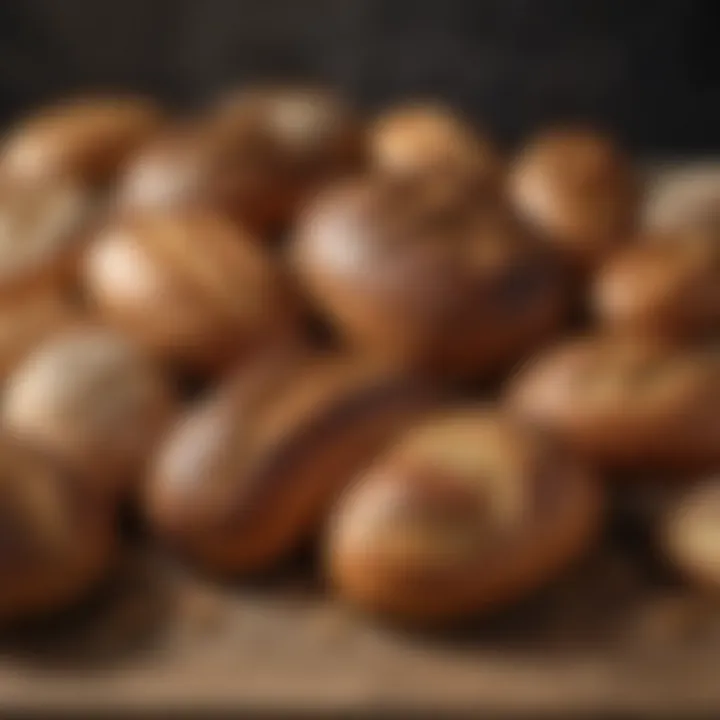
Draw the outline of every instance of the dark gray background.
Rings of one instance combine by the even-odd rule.
[[[720,152],[720,95],[718,37],[720,26],[713,16],[716,0],[11,0],[0,0],[0,112],[5,122],[32,105],[68,92],[104,88],[150,91],[179,106],[196,103],[223,86],[250,80],[295,78],[327,81],[353,93],[368,109],[396,98],[436,94],[474,113],[506,141],[515,141],[541,122],[572,117],[594,120],[616,131],[638,150],[667,153]]]

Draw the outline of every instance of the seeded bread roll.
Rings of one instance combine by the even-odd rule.
[[[331,519],[328,542],[328,563],[331,580],[341,595],[362,609],[404,622],[449,623],[518,599],[555,576],[587,549],[598,529],[601,503],[600,491],[589,471],[535,433],[491,410],[469,408],[444,412],[408,430],[369,470],[362,474],[341,499]]]
[[[720,464],[720,368],[716,351],[672,349],[659,342],[624,337],[612,339],[585,339],[568,341],[544,353],[528,364],[510,384],[507,399],[510,409],[518,415],[556,433],[571,447],[603,465],[626,469],[712,469]]]
[[[172,417],[175,409],[173,394],[164,378],[131,343],[106,329],[86,326],[73,328],[46,341],[27,356],[9,377],[4,390],[2,420],[7,430],[60,459],[84,477],[91,485],[111,494],[129,490],[137,484],[149,455]]]
[[[581,274],[596,267],[614,249],[628,241],[635,230],[638,212],[639,194],[637,181],[629,160],[610,138],[582,129],[551,129],[531,140],[515,161],[511,170],[509,183],[510,195],[519,214],[564,257],[568,265]]]
[[[437,215],[417,199],[379,181],[356,181],[333,188],[318,199],[301,222],[291,248],[291,262],[304,289],[352,346],[364,353],[399,366],[444,377],[470,377],[487,375],[513,363],[556,330],[565,312],[565,292],[557,266],[545,252],[527,238],[509,217],[498,214]]]
[[[43,109],[19,124],[12,130],[0,153],[0,174],[16,179],[31,180],[42,180],[49,177],[69,177],[92,188],[101,188],[114,178],[119,168],[131,153],[156,132],[161,122],[161,115],[157,107],[149,101],[135,98],[88,98],[74,100]]]
[[[55,462],[4,434],[0,438],[0,623],[9,623],[60,610],[79,600],[101,580],[112,564],[116,543],[113,513],[110,506]]]
[[[288,555],[317,530],[331,501],[397,432],[429,407],[430,395],[407,381],[346,359],[318,358],[295,354],[260,362],[219,388],[217,394],[179,423],[160,450],[146,492],[146,511],[152,529],[180,554],[213,573],[232,574],[266,570]]]
[[[595,313],[605,328],[614,331],[672,339],[700,337],[712,335],[720,325],[720,245],[708,237],[685,230],[644,236],[638,244],[619,251],[599,271],[592,288],[592,296]]]
[[[264,345],[294,334],[296,329],[295,302],[281,273],[254,237],[220,216],[205,210],[187,209],[144,214],[120,219],[102,229],[88,250],[84,264],[85,285],[100,314],[107,322],[123,331],[159,358],[199,371],[212,373],[223,369]]]

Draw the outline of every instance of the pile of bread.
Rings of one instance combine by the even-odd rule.
[[[194,114],[174,118],[151,102],[131,97],[72,100],[32,113],[9,129],[0,149],[0,618],[11,623],[53,612],[84,599],[110,575],[125,542],[118,519],[130,509],[148,544],[159,545],[197,571],[219,578],[264,573],[311,545],[331,591],[361,610],[400,622],[446,624],[516,600],[555,578],[596,544],[607,515],[606,485],[654,475],[685,489],[667,516],[657,519],[664,548],[688,577],[709,587],[720,583],[720,459],[720,353],[712,346],[720,328],[720,173],[697,173],[649,198],[640,170],[611,138],[582,126],[545,129],[514,153],[503,152],[466,118],[437,103],[408,103],[365,118],[332,92],[307,88],[259,88],[229,94]]]

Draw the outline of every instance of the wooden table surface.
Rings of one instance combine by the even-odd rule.
[[[204,717],[215,711],[304,711],[318,718],[341,711],[370,712],[381,709],[465,711],[482,709],[497,716],[534,717],[543,712],[559,717],[576,717],[587,713],[669,717],[720,709],[720,604],[689,592],[652,564],[622,548],[605,548],[556,584],[526,602],[474,626],[439,636],[415,635],[381,627],[330,600],[311,582],[312,572],[299,566],[250,587],[220,587],[173,569],[163,559],[132,557],[112,588],[71,617],[1,638],[0,645],[0,718],[21,712],[108,715],[195,711]]]
[[[603,549],[550,588],[520,605],[471,627],[445,636],[417,636],[378,626],[330,600],[301,561],[272,578],[251,586],[221,587],[191,576],[146,552],[130,554],[112,587],[71,617],[0,637],[0,719],[16,714],[117,716],[186,715],[209,717],[212,713],[290,712],[322,717],[344,712],[362,715],[385,709],[422,714],[479,712],[496,717],[538,717],[622,716],[684,718],[701,713],[720,715],[720,602],[690,592],[644,555],[643,542],[617,542],[613,534]]]

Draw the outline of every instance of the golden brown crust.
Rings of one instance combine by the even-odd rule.
[[[710,162],[707,166],[693,166],[689,169],[670,173],[651,190],[646,202],[644,222],[649,227],[662,232],[705,232],[717,241],[720,236],[720,171],[715,163]]]
[[[112,179],[121,165],[132,152],[156,132],[161,122],[161,115],[157,107],[148,101],[134,98],[90,98],[71,101],[44,109],[17,126],[5,143],[0,164],[0,172],[13,178],[32,179],[60,176],[68,176],[90,186],[103,185]]]
[[[472,214],[435,215],[414,197],[381,182],[357,181],[333,188],[320,197],[301,222],[291,250],[291,262],[308,293],[356,348],[396,364],[444,376],[474,376],[493,372],[514,361],[556,329],[564,313],[564,286],[550,257],[528,239],[507,215]]]
[[[720,322],[720,249],[712,239],[686,231],[642,237],[638,244],[618,252],[599,271],[592,288],[592,298],[596,316],[607,329],[637,334],[647,334],[670,338],[689,338],[712,334]]]
[[[293,334],[296,328],[296,306],[285,279],[253,237],[222,217],[208,211],[188,208],[182,211],[149,213],[120,219],[102,230],[87,252],[84,265],[84,278],[90,294],[104,319],[123,330],[159,357],[204,370],[222,368],[266,342]]]
[[[627,158],[608,137],[581,128],[549,130],[533,139],[516,159],[510,172],[509,189],[511,198],[520,215],[554,247],[560,251],[570,265],[582,271],[593,268],[616,247],[624,243],[636,229],[639,195],[636,178]]]
[[[86,191],[71,181],[51,179],[32,183],[2,179],[0,183],[0,304],[14,300],[17,295],[38,288],[44,291],[49,284],[66,286],[71,282],[89,223],[93,214],[93,205]]]
[[[136,484],[150,453],[174,415],[175,405],[171,390],[164,378],[137,349],[123,338],[105,329],[85,326],[58,334],[34,349],[19,365],[8,379],[4,392],[2,414],[4,425],[12,432],[64,461],[96,486],[112,493],[126,490]]]
[[[501,158],[489,138],[479,132],[462,116],[446,107],[436,104],[417,103],[398,106],[380,115],[370,128],[368,134],[369,158],[372,170],[386,178],[403,184],[411,191],[421,196],[424,203],[440,207],[445,206],[459,210],[467,206],[491,205],[500,201],[502,166]]]
[[[397,431],[429,407],[429,398],[416,387],[377,370],[340,359],[314,359],[300,354],[258,363],[219,389],[217,395],[182,421],[166,441],[155,464],[146,495],[146,512],[155,531],[183,554],[212,572],[233,573],[262,570],[283,558],[314,532],[329,503],[358,469],[362,468]]]
[[[700,482],[675,499],[659,523],[659,540],[668,560],[686,577],[696,585],[717,592],[720,588],[720,482],[714,477]]]
[[[342,98],[330,91],[318,88],[260,87],[227,95],[219,101],[207,120],[207,130],[241,152],[244,147],[251,153],[255,147],[255,202],[264,212],[265,228],[272,230],[282,229],[296,214],[305,201],[327,182],[359,168],[364,160],[364,135],[362,127],[354,112]]]
[[[232,126],[232,131],[203,124],[173,128],[144,146],[129,162],[121,178],[115,199],[116,208],[121,213],[175,208],[204,207],[219,211],[240,224],[257,232],[262,239],[271,239],[271,234],[288,201],[278,180],[281,170],[281,160],[266,131],[251,124],[238,122]]]
[[[0,624],[59,610],[79,599],[101,580],[111,565],[116,543],[113,510],[103,499],[91,492],[56,463],[4,435],[0,439]]]
[[[83,321],[83,313],[62,293],[53,287],[34,289],[30,292],[15,293],[9,302],[0,302],[0,381],[4,381],[21,360],[38,345],[54,335],[62,332]]]
[[[599,525],[600,490],[588,471],[552,448],[541,436],[493,412],[475,408],[445,412],[410,430],[347,491],[334,511],[328,539],[328,561],[331,580],[342,596],[361,608],[405,622],[438,624],[451,622],[514,600],[553,577],[587,548]]]
[[[720,464],[720,368],[717,353],[709,350],[672,349],[659,342],[624,337],[612,339],[590,339],[569,341],[542,354],[529,364],[509,386],[507,401],[512,412],[562,436],[571,447],[604,465],[625,468],[712,468]]]

